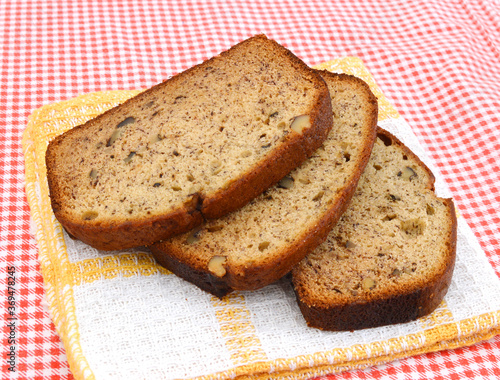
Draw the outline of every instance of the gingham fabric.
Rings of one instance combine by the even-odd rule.
[[[0,147],[0,219],[1,271],[3,304],[5,308],[1,343],[2,373],[9,377],[7,358],[9,350],[8,280],[13,281],[8,267],[15,267],[16,373],[12,376],[23,379],[72,379],[64,351],[47,311],[36,243],[31,233],[30,214],[24,190],[24,166],[21,139],[28,117],[36,108],[94,91],[146,88],[254,34],[263,32],[286,46],[311,66],[341,56],[359,56],[386,96],[409,124],[451,190],[458,209],[477,237],[496,274],[500,276],[500,194],[499,189],[500,111],[498,95],[500,88],[500,3],[496,1],[344,1],[288,2],[254,1],[248,4],[240,1],[67,1],[3,1],[0,5],[1,48]],[[500,378],[500,337],[486,342],[469,347],[417,356],[362,370],[346,372],[327,378],[352,379],[384,378],[389,379],[426,379]]]

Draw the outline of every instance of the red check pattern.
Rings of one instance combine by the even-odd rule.
[[[24,165],[20,141],[28,117],[35,108],[84,93],[101,90],[146,88],[254,34],[262,32],[282,43],[311,65],[342,56],[357,56],[362,59],[387,97],[409,123],[448,183],[460,212],[475,232],[496,273],[500,276],[500,97],[500,3],[496,0],[397,0],[357,1],[344,0],[307,2],[300,0],[275,1],[202,0],[177,2],[173,0],[113,1],[0,0],[0,158],[0,230],[2,298],[7,322],[7,267],[15,266],[15,306],[17,349],[17,379],[72,379],[62,347],[44,305],[44,290],[37,260],[37,246],[30,233],[30,216],[24,192]],[[326,379],[433,379],[500,378],[500,341],[499,337],[473,347],[417,356],[378,367],[331,376]],[[1,372],[7,376],[8,325],[3,323],[1,345]]]

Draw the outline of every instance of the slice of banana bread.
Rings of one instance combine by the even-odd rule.
[[[94,119],[59,136],[50,143],[46,154],[47,174],[52,205],[56,217],[71,235],[99,249],[112,250],[148,244],[185,232],[202,223],[204,218],[216,218],[239,208],[279,180],[313,153],[325,141],[332,124],[331,104],[327,87],[321,76],[282,46],[261,34],[240,43],[229,50],[146,91]]]
[[[324,240],[340,216],[355,189],[359,177],[368,160],[375,137],[378,107],[376,99],[363,81],[352,76],[322,72],[330,92],[334,118],[331,131],[323,146],[308,160],[273,187],[241,209],[220,219],[210,221],[188,233],[153,245],[150,248],[158,262],[173,272],[203,289],[220,297],[234,289],[241,290],[253,290],[274,282],[284,275],[308,253]]]
[[[432,312],[441,302],[450,284],[455,260],[456,234],[456,218],[452,200],[438,198],[433,191],[434,177],[427,167],[405,146],[396,138],[389,133],[380,129],[368,164],[349,206],[325,242],[298,264],[292,271],[292,280],[300,308],[309,326],[334,331],[353,330],[411,321]]]

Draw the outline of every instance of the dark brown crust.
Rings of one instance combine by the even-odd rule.
[[[134,247],[145,245],[145,242],[151,242],[157,240],[157,235],[162,235],[180,234],[195,227],[203,222],[202,213],[188,206],[168,215],[149,219],[140,224],[136,223],[127,222],[110,226],[90,225],[83,228],[80,224],[76,224],[67,219],[63,225],[67,232],[73,237],[99,249],[108,251],[113,250],[123,249],[123,245],[119,241],[127,241],[127,246]]]
[[[279,261],[270,260],[242,268],[235,268],[229,265],[225,266],[226,272],[225,277],[219,278],[209,273],[207,267],[207,263],[198,261],[196,257],[189,257],[180,249],[167,241],[154,244],[150,248],[154,255],[161,265],[208,292],[220,297],[234,290],[253,290],[261,288],[276,281],[286,274],[302,259],[324,241],[347,207],[357,185],[359,179],[369,159],[376,136],[377,128],[376,128],[378,109],[377,100],[370,90],[367,84],[356,77],[344,74],[334,74],[323,70],[320,74],[328,80],[351,81],[356,82],[364,87],[369,98],[372,109],[371,115],[372,119],[367,127],[369,131],[364,142],[358,168],[350,177],[348,184],[338,196],[337,201],[332,203],[332,207],[324,214],[319,222],[313,229],[305,231],[290,244],[279,254],[273,256],[279,257]]]
[[[315,82],[320,94],[310,116],[312,126],[305,135],[291,134],[275,152],[263,161],[258,163],[247,173],[238,178],[226,189],[222,189],[214,194],[197,194],[196,201],[190,200],[167,215],[145,218],[124,222],[117,221],[106,224],[102,222],[77,220],[65,211],[59,200],[59,196],[62,192],[56,179],[57,166],[55,157],[58,144],[67,136],[86,128],[90,124],[98,123],[101,118],[112,116],[117,106],[83,125],[77,127],[57,137],[49,144],[46,155],[47,176],[53,211],[56,217],[68,232],[89,245],[102,250],[114,250],[149,244],[186,232],[203,222],[203,218],[217,218],[241,207],[269,187],[274,184],[308,157],[320,146],[327,136],[332,124],[332,116],[330,99],[327,87],[322,78],[288,50],[263,35],[258,35],[250,39],[259,43],[270,43],[285,56],[306,76]],[[208,65],[214,60],[231,53],[234,48],[250,40],[245,40],[223,53],[185,71],[128,100],[118,107],[126,107],[130,103],[146,98],[151,92],[168,82],[178,81]]]
[[[204,270],[199,270],[187,264],[183,261],[178,259],[168,251],[160,243],[149,246],[149,248],[160,265],[171,271],[172,273],[195,285],[201,289],[218,297],[221,298],[233,290],[227,283],[225,280],[213,275],[209,272]]]
[[[412,321],[430,313],[441,303],[450,285],[455,263],[456,253],[457,223],[454,205],[452,199],[440,199],[445,203],[449,211],[450,235],[447,244],[447,255],[444,266],[437,272],[429,275],[433,277],[427,278],[424,286],[409,286],[404,293],[395,288],[392,292],[381,295],[375,299],[361,299],[352,303],[322,305],[323,301],[311,294],[292,279],[297,300],[300,309],[308,325],[322,330],[339,331],[350,331]],[[395,143],[401,146],[407,155],[411,155],[430,175],[430,180],[427,188],[434,190],[434,177],[431,172],[422,161],[393,135],[379,128],[378,134],[389,137]]]

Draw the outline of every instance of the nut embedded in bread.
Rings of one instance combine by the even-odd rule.
[[[150,248],[158,262],[174,273],[193,283],[202,289],[220,297],[233,290],[254,290],[274,282],[284,275],[309,252],[324,240],[350,199],[360,175],[368,160],[375,137],[377,117],[377,101],[366,83],[352,76],[322,72],[330,92],[334,118],[328,138],[309,160],[280,180],[277,185],[269,189],[241,209],[222,218],[209,221],[188,233],[154,244]],[[297,118],[297,125],[291,127],[300,129],[303,121]]]
[[[456,218],[452,200],[439,198],[433,192],[434,177],[427,167],[406,147],[396,138],[389,133],[380,129],[369,161],[349,206],[324,243],[297,265],[292,272],[292,279],[300,309],[309,326],[327,330],[341,331],[361,329],[411,321],[430,313],[440,304],[449,286],[454,266],[456,245]]]
[[[185,232],[202,223],[204,218],[216,218],[241,207],[296,167],[316,150],[328,135],[332,118],[328,89],[321,76],[276,42],[259,35],[240,43],[229,50],[146,91],[81,126],[73,129],[51,141],[46,154],[47,174],[52,205],[56,217],[70,234],[99,249],[112,250],[148,244]]]

